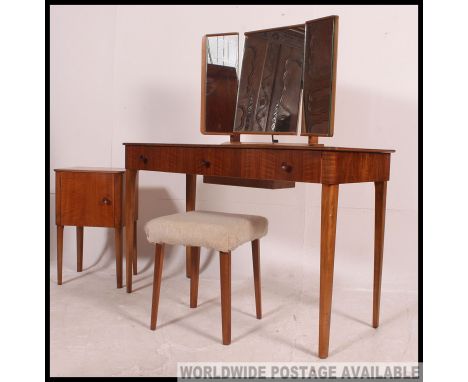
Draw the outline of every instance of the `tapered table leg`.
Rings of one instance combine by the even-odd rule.
[[[374,273],[373,296],[373,318],[372,325],[375,329],[379,326],[380,306],[381,284],[383,260],[384,238],[385,224],[386,200],[387,182],[375,182],[375,227],[374,250]]]
[[[196,174],[186,174],[186,211],[191,211],[195,210],[196,192]],[[191,262],[192,264],[191,257],[192,250],[190,247],[186,247],[186,277],[191,278]]]
[[[133,275],[137,275],[137,235],[138,237],[137,230],[137,221],[134,221],[134,226],[133,231],[134,229],[133,242],[132,257]]]
[[[135,252],[133,255],[135,229],[136,211],[137,206],[136,206],[137,180],[137,170],[127,169],[125,175],[125,232],[126,236],[125,245],[126,278],[126,289],[127,293],[131,293],[132,289],[132,280],[133,256],[137,257]]]
[[[320,257],[320,292],[319,315],[319,358],[328,358],[332,298],[333,282],[336,227],[338,196],[339,185],[322,184],[322,190],[321,213],[321,234]]]

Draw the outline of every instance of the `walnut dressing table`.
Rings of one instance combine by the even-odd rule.
[[[238,32],[209,34],[202,37],[201,95],[200,132],[205,134],[230,136],[230,143],[216,145],[194,144],[125,143],[126,191],[126,280],[127,292],[132,292],[132,275],[137,273],[137,254],[133,245],[138,209],[138,172],[142,170],[179,173],[186,174],[186,211],[195,210],[196,176],[201,174],[205,183],[274,189],[295,187],[295,182],[317,183],[322,185],[320,263],[319,358],[328,357],[334,264],[335,240],[339,185],[347,183],[375,182],[375,239],[374,262],[373,327],[378,328],[384,235],[386,187],[389,179],[391,150],[327,147],[318,142],[319,137],[330,137],[334,135],[338,34],[339,16],[333,15],[295,25],[245,32],[244,55],[239,69],[239,36]],[[274,135],[296,135],[300,126],[300,135],[307,137],[308,144],[281,144],[274,140]],[[271,143],[240,143],[241,134],[256,134],[271,135]],[[191,249],[187,248],[186,274],[190,277]]]
[[[203,175],[206,182],[241,185],[245,181],[249,187],[284,188],[297,182],[316,183],[322,184],[321,216],[320,269],[319,344],[319,358],[328,357],[334,264],[335,240],[339,185],[347,183],[374,182],[375,188],[374,288],[373,297],[373,313],[372,326],[377,329],[379,322],[379,314],[386,201],[386,191],[390,170],[390,155],[395,150],[386,150],[316,146],[308,144],[270,144],[233,142],[219,145],[199,144],[125,143],[125,174],[126,270],[126,292],[132,292],[132,268],[135,275],[137,254],[133,243],[135,235],[135,223],[138,217],[138,171],[156,171],[186,174],[186,210],[195,210],[196,176]]]

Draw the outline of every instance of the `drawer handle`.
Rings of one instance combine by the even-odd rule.
[[[202,166],[206,168],[209,168],[210,166],[210,162],[206,160],[202,160],[201,163]]]
[[[292,166],[285,162],[282,162],[281,167],[282,170],[286,172],[291,172],[292,168]]]
[[[111,201],[107,198],[104,197],[102,200],[102,204],[106,205],[110,205],[111,203]]]
[[[139,155],[141,156],[139,157],[141,161],[145,164],[147,164],[148,160],[148,158],[143,155]]]

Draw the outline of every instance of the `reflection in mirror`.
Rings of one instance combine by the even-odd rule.
[[[216,65],[226,67],[235,68],[237,71],[238,63],[238,35],[219,35],[215,36],[208,36],[206,50],[207,48],[207,65]]]
[[[234,126],[234,131],[241,133],[272,134],[296,134],[301,93],[301,88],[304,48],[305,28],[304,24],[245,33],[246,37]]]
[[[202,124],[201,129],[202,133],[211,134],[230,134],[233,130],[235,109],[236,105],[238,82],[238,52],[239,38],[237,33],[235,34],[230,34],[208,35],[204,37],[203,44],[202,103]]]

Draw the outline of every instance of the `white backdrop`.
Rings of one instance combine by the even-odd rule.
[[[202,136],[199,131],[201,39],[207,33],[239,31],[241,38],[241,56],[243,35],[246,31],[292,24],[333,14],[340,15],[338,55],[335,136],[321,139],[326,145],[397,149],[392,159],[388,190],[383,289],[416,291],[417,285],[417,6],[52,6],[51,15],[51,244],[51,260],[55,262],[54,168],[72,166],[101,166],[124,167],[124,142],[221,143],[228,137]],[[293,190],[261,190],[203,184],[198,176],[197,207],[222,211],[261,214],[270,220],[269,235],[262,241],[262,267],[273,272],[290,272],[293,276],[304,262],[319,269],[320,185],[297,184]],[[373,249],[373,184],[357,184],[340,186],[335,269],[335,286],[348,285],[354,288],[371,288]],[[153,217],[185,209],[185,175],[140,172],[140,217],[138,234],[140,269],[148,267],[154,250],[146,242],[142,228],[144,222]],[[84,267],[101,266],[113,271],[113,234],[110,229],[85,229],[85,250]],[[235,251],[240,255],[233,260],[233,277],[251,277],[250,246],[246,245]],[[73,229],[66,227],[64,241],[64,266],[73,269],[76,265],[76,247]],[[202,277],[218,277],[218,262],[212,254],[202,256]],[[172,248],[165,266],[183,274],[183,248]],[[305,137],[279,137],[281,142],[305,142]],[[243,137],[243,140],[265,140],[269,138]]]

